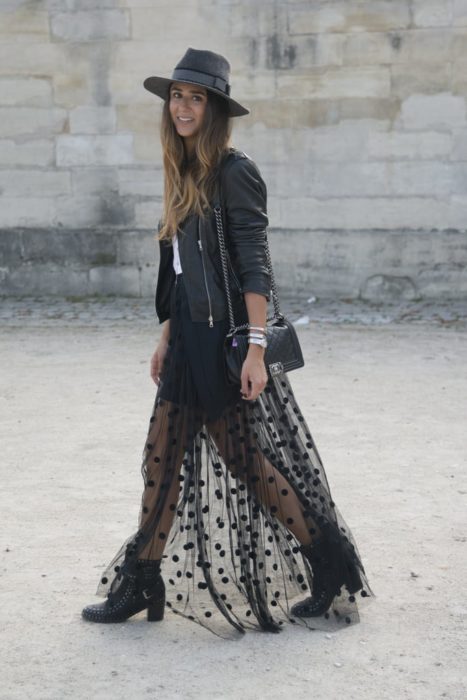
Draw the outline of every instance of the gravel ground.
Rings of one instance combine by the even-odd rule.
[[[376,599],[361,609],[361,623],[331,635],[290,626],[278,635],[250,632],[237,642],[221,640],[204,629],[167,611],[162,623],[147,624],[143,613],[117,625],[96,625],[80,619],[83,605],[101,600],[94,595],[100,573],[126,537],[135,530],[142,492],[140,461],[155,390],[149,375],[149,359],[160,332],[151,300],[3,298],[0,314],[2,472],[1,587],[2,670],[1,699],[146,698],[161,700],[277,700],[290,697],[300,700],[346,698],[361,700],[443,698],[463,700],[467,695],[465,674],[467,541],[466,508],[467,311],[464,304],[449,302],[434,307],[418,303],[380,307],[364,304],[284,299],[283,308],[297,324],[307,366],[290,374],[292,385],[323,459],[335,501],[355,535]]]
[[[292,320],[300,325],[306,326],[315,321],[334,324],[380,325],[405,323],[430,324],[445,327],[449,326],[467,327],[467,300],[447,300],[435,303],[428,301],[405,301],[382,304],[348,299],[329,300],[303,296],[301,297],[281,295],[281,310]],[[148,298],[100,297],[18,297],[3,297],[3,302],[0,306],[0,323],[10,325],[21,324],[25,321],[44,324],[58,320],[89,323],[105,321],[146,321],[152,324],[156,323],[153,300]]]

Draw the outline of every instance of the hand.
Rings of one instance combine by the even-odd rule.
[[[164,360],[168,347],[168,342],[165,337],[162,337],[159,342],[154,353],[151,358],[150,365],[150,375],[154,382],[159,386],[160,376]]]
[[[243,363],[241,375],[241,390],[242,398],[246,400],[252,400],[256,399],[266,386],[268,379],[266,368],[264,362],[264,349],[257,345],[250,345],[245,359]]]

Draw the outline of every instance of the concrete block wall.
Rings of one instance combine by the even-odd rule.
[[[161,211],[162,180],[159,123],[162,102],[142,89],[143,79],[152,74],[168,75],[188,46],[218,51],[230,58],[232,94],[251,109],[251,115],[234,120],[234,144],[256,159],[268,187],[269,235],[279,288],[322,296],[361,297],[369,299],[467,297],[467,0],[348,0],[300,2],[213,0],[4,0],[0,7],[0,293],[101,294],[152,295],[158,266],[155,230]]]

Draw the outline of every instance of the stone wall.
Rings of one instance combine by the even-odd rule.
[[[0,20],[0,293],[103,294],[150,295],[154,291],[157,257],[154,233],[161,210],[162,181],[159,124],[162,101],[143,90],[142,81],[150,74],[168,75],[188,46],[218,51],[230,58],[232,94],[251,109],[251,114],[235,120],[234,143],[257,161],[268,187],[269,234],[279,287],[317,295],[375,298],[398,297],[467,297],[467,0],[352,0],[295,2],[215,0],[2,0]]]

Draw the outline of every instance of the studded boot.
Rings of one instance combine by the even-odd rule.
[[[134,573],[117,574],[117,578],[121,581],[115,590],[109,592],[106,600],[102,603],[86,606],[82,611],[82,617],[88,621],[106,623],[115,623],[122,622],[134,615],[146,609],[148,621],[159,621],[163,619],[165,606],[165,585],[160,572],[161,560],[138,559],[134,568]]]
[[[330,607],[334,598],[339,594],[342,586],[346,585],[351,594],[363,586],[356,566],[342,554],[342,546],[331,545],[331,540],[323,535],[313,543],[300,546],[300,550],[310,563],[313,576],[313,585],[312,596],[292,606],[291,613],[299,617],[317,617],[325,614]]]

